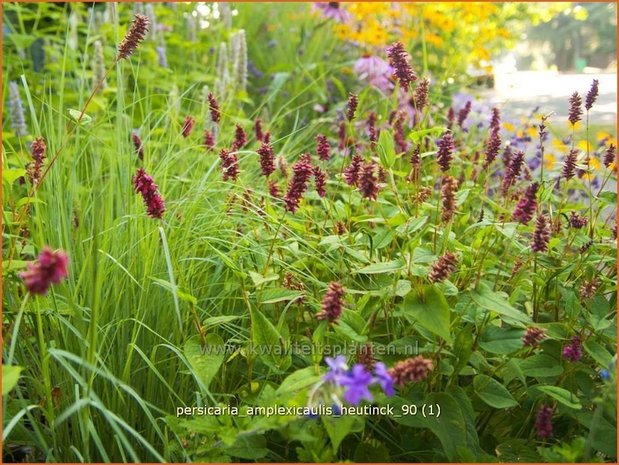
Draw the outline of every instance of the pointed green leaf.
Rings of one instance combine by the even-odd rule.
[[[421,293],[412,293],[407,294],[400,306],[400,313],[408,319],[417,323],[424,328],[451,343],[452,337],[449,330],[450,320],[450,308],[443,294],[434,286],[430,285],[423,288]]]

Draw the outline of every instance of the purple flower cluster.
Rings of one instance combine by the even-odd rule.
[[[234,181],[238,178],[239,173],[238,162],[237,156],[226,149],[222,149],[220,152],[221,168],[223,176],[223,180],[226,181],[230,179]]]
[[[204,146],[206,147],[207,151],[211,151],[215,149],[216,143],[215,136],[213,132],[208,129],[204,131]]]
[[[359,172],[361,167],[363,163],[363,158],[360,154],[355,154],[352,159],[350,164],[344,171],[344,178],[347,184],[353,186],[357,186],[358,181],[359,177]]]
[[[28,263],[28,269],[19,275],[24,281],[26,287],[30,293],[43,295],[47,294],[49,288],[52,284],[56,284],[68,276],[68,257],[62,250],[54,251],[50,248],[45,246],[34,263]]]
[[[321,310],[317,313],[316,318],[319,320],[326,320],[330,323],[336,322],[339,318],[343,310],[344,302],[343,303],[344,289],[340,283],[336,281],[330,283],[323,299],[321,306]]]
[[[535,229],[534,233],[531,247],[534,252],[546,252],[548,249],[548,245],[551,234],[550,222],[546,215],[541,214],[537,216]]]
[[[572,339],[570,343],[566,345],[563,349],[562,356],[567,360],[572,362],[576,362],[581,359],[582,355],[582,346],[580,337],[576,335]]]
[[[134,145],[134,148],[139,160],[143,160],[144,158],[144,154],[143,143],[137,131],[132,131],[131,138]]]
[[[264,133],[262,127],[262,123],[260,119],[256,119],[254,126],[254,130],[256,139],[257,141],[262,142],[264,138]]]
[[[616,147],[612,144],[610,144],[604,155],[603,161],[604,165],[608,168],[610,168],[613,163],[615,163],[616,155]]]
[[[507,167],[504,178],[503,177],[502,191],[504,195],[507,195],[509,189],[520,175],[522,170],[525,155],[523,151],[518,151],[512,154],[509,151],[509,157],[507,160]],[[506,148],[505,152],[508,152],[508,149]]]
[[[409,63],[409,56],[401,42],[396,42],[387,48],[387,54],[389,58],[389,62],[394,70],[394,77],[398,79],[401,87],[404,91],[408,91],[411,83],[417,80],[417,77]]]
[[[575,229],[580,229],[586,226],[588,222],[588,218],[577,213],[573,211],[572,211],[568,219],[569,226]]]
[[[408,151],[408,142],[407,142],[404,130],[404,121],[406,117],[403,112],[398,112],[396,116],[393,120],[392,125],[394,132],[394,141],[397,153],[402,153]]]
[[[551,436],[553,432],[552,419],[553,412],[553,408],[547,405],[542,405],[537,413],[535,425],[538,437],[543,438],[547,438]]]
[[[449,222],[454,216],[456,209],[456,200],[455,195],[458,189],[458,182],[453,176],[446,176],[443,180],[441,188],[441,208],[442,206],[441,217],[442,221]]]
[[[326,136],[319,134],[315,138],[317,145],[316,150],[319,160],[324,161],[328,161],[331,155],[330,150],[330,146]]]
[[[367,128],[369,140],[372,146],[374,146],[378,140],[379,131],[376,127],[376,112],[371,112],[368,117],[367,124]]]
[[[561,175],[567,180],[571,179],[574,176],[576,168],[576,163],[578,152],[579,151],[575,149],[571,149],[564,159]]]
[[[492,115],[490,123],[490,134],[485,145],[485,158],[483,167],[486,168],[495,160],[499,152],[501,146],[500,127],[500,114],[498,108],[492,108]]]
[[[212,92],[208,94],[209,110],[211,115],[211,119],[213,123],[219,123],[219,122],[221,118],[221,112],[219,104],[216,99]]]
[[[325,360],[330,369],[323,378],[324,381],[344,388],[344,400],[348,403],[354,405],[358,405],[362,400],[373,401],[373,396],[370,390],[371,385],[379,385],[386,395],[391,396],[395,394],[394,386],[392,378],[384,363],[380,362],[375,363],[373,373],[366,368],[363,364],[358,363],[349,369],[344,356],[340,355],[334,359],[326,356]]]
[[[315,166],[313,170],[314,179],[316,191],[321,198],[324,198],[326,195],[326,179],[327,175],[325,171],[322,170],[319,166]]]
[[[128,58],[135,50],[139,44],[145,37],[149,29],[150,21],[148,17],[140,14],[136,14],[132,24],[120,44],[118,50],[118,56],[117,60]]]
[[[141,195],[147,208],[147,213],[150,217],[160,219],[165,211],[165,203],[158,190],[158,187],[151,176],[147,174],[143,168],[139,168],[133,178],[134,190]]]
[[[458,114],[457,123],[460,128],[462,128],[464,122],[468,116],[471,110],[472,106],[472,103],[469,99],[459,111]]]
[[[537,201],[536,196],[539,185],[536,181],[527,188],[525,193],[517,205],[513,213],[513,219],[523,224],[527,224],[532,219],[537,207]]]
[[[27,165],[27,173],[30,180],[33,185],[37,184],[41,181],[42,175],[42,170],[46,157],[45,155],[47,147],[45,141],[42,137],[37,137],[32,143],[31,150],[33,161]]]
[[[586,95],[585,100],[585,108],[588,112],[591,109],[597,98],[599,93],[599,82],[597,79],[593,79],[590,89]]]
[[[270,143],[263,141],[257,152],[260,157],[260,165],[262,174],[266,177],[270,176],[275,170],[275,157],[273,149]]]
[[[349,96],[347,104],[347,118],[350,122],[351,121],[355,118],[355,115],[359,101],[357,95],[353,93],[349,93]]]
[[[369,161],[361,166],[359,170],[358,183],[359,190],[363,198],[370,200],[376,200],[379,191],[378,180],[377,175],[376,177],[377,165],[373,161]]]
[[[237,123],[235,129],[235,139],[231,147],[232,151],[236,151],[244,147],[247,143],[247,136],[244,130],[241,125]]]
[[[436,157],[437,157],[437,162],[444,173],[449,170],[452,159],[453,159],[454,143],[452,136],[450,132],[445,132],[442,136],[437,143],[438,149]]]
[[[428,101],[429,87],[430,82],[428,78],[424,77],[420,81],[417,85],[414,92],[413,99],[414,105],[416,110],[420,111],[428,105]]]
[[[190,135],[193,129],[195,123],[195,119],[191,116],[187,116],[184,121],[182,129],[182,135],[185,139],[186,138]]]
[[[569,99],[570,107],[569,111],[568,120],[572,125],[574,125],[581,120],[582,114],[582,100],[580,96],[577,92],[574,92]]]
[[[302,155],[298,161],[293,166],[293,177],[288,187],[288,190],[284,198],[286,211],[294,213],[298,210],[299,205],[303,195],[307,188],[307,185],[313,173],[310,154],[307,153]]]

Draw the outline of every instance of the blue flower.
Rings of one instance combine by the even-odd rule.
[[[599,371],[600,378],[603,380],[607,380],[610,379],[610,374],[608,370],[604,369],[603,369]]]
[[[340,384],[347,387],[344,393],[344,399],[349,403],[353,405],[357,405],[364,399],[370,401],[374,400],[368,388],[373,381],[371,373],[368,372],[362,364],[356,364],[352,369],[350,373],[340,381]]]
[[[386,395],[391,396],[395,394],[395,392],[393,384],[393,380],[390,375],[384,363],[378,361],[375,365],[375,372],[374,370],[375,377],[374,381],[378,383],[381,387],[383,391]]]
[[[326,357],[325,360],[330,369],[325,375],[322,379],[326,382],[330,381],[338,385],[342,384],[342,379],[346,377],[346,373],[348,369],[346,362],[346,358],[342,355],[338,355],[338,356],[334,358]]]

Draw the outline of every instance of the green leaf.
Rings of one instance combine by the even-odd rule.
[[[443,294],[433,285],[423,287],[421,293],[408,293],[399,307],[400,313],[408,319],[417,323],[424,328],[451,343],[452,337],[449,330],[450,320],[450,308]]]
[[[334,451],[337,451],[343,439],[349,434],[355,432],[363,431],[364,422],[363,418],[355,415],[344,415],[339,417],[331,416],[322,416],[321,418],[332,444]]]
[[[560,375],[563,371],[560,361],[546,354],[536,354],[518,361],[519,367],[526,376],[535,377],[547,377]]]
[[[396,229],[399,234],[403,234],[410,235],[418,230],[423,227],[426,223],[429,217],[428,216],[424,216],[419,218],[412,218],[408,220],[403,224]]]
[[[499,409],[510,408],[518,405],[518,403],[504,386],[496,380],[486,375],[480,374],[473,379],[473,384],[475,392],[480,398],[483,401],[490,406]]]
[[[460,406],[452,396],[446,393],[432,393],[426,397],[425,404],[430,405],[436,405],[440,406],[440,416],[436,417],[428,417],[428,425],[432,431],[439,439],[443,447],[445,453],[449,461],[456,462],[459,458],[458,450],[464,448],[468,448],[466,422]]]
[[[479,341],[479,346],[490,353],[499,354],[509,354],[522,348],[523,344],[521,339],[524,332],[520,329],[514,328],[503,328],[495,326],[488,326],[482,335]]]
[[[88,115],[84,113],[82,116],[82,112],[74,109],[70,109],[68,110],[70,117],[80,124],[86,125],[92,122],[92,118]],[[81,119],[80,121],[80,117],[81,115]]]
[[[427,129],[419,130],[410,132],[408,136],[414,143],[419,143],[424,137],[431,136],[439,136],[445,132],[447,128],[441,127],[435,127]]]
[[[47,203],[42,200],[42,199],[35,197],[23,197],[16,202],[16,207],[21,207],[27,204],[36,204],[38,203],[43,204]]]
[[[314,366],[310,366],[296,371],[286,377],[279,386],[276,391],[276,395],[285,397],[290,394],[307,388],[318,382],[322,378],[322,374],[316,372],[316,368]]]
[[[262,284],[279,279],[279,275],[272,273],[265,276],[259,273],[253,271],[249,271],[249,274],[256,287],[260,287]]]
[[[235,442],[230,447],[225,448],[225,452],[229,455],[243,459],[250,460],[256,460],[264,457],[269,453],[269,449],[266,446],[266,438],[262,435],[253,435],[251,436],[245,436],[237,438]]]
[[[577,396],[567,390],[557,386],[550,386],[546,385],[538,386],[534,387],[543,393],[548,395],[564,405],[568,407],[573,409],[580,410],[582,406]]]
[[[257,351],[259,357],[266,365],[278,372],[285,370],[291,365],[291,356],[290,351],[283,347],[286,342],[274,326],[257,308],[250,307],[252,342]]]
[[[197,299],[193,296],[187,292],[181,291],[179,287],[174,285],[168,281],[163,280],[158,278],[151,277],[151,280],[155,282],[158,285],[172,293],[176,295],[179,299],[192,305],[197,305]]]
[[[411,290],[411,285],[410,281],[406,280],[398,280],[396,284],[395,295],[399,297],[402,297],[408,294]]]
[[[26,170],[24,169],[10,169],[6,168],[2,170],[2,179],[10,185],[11,185],[18,179],[26,174]]]
[[[496,453],[501,463],[536,463],[542,461],[539,455],[536,451],[535,446],[525,439],[509,439],[496,447]]]
[[[269,289],[265,289],[259,293],[257,299],[260,304],[269,304],[292,300],[302,295],[302,292],[294,290],[283,288],[271,288]]]
[[[205,339],[206,344],[202,346],[200,336],[194,336],[186,341],[183,352],[190,364],[195,377],[204,389],[208,389],[209,385],[219,369],[225,358],[225,347],[224,342],[221,337],[215,334],[208,334]]]
[[[382,442],[370,439],[369,442],[360,442],[355,451],[353,459],[355,463],[390,463],[391,461],[389,450]]]
[[[203,325],[205,328],[216,326],[223,324],[229,323],[236,320],[241,318],[240,316],[232,315],[223,315],[219,316],[210,317],[204,320]]]
[[[606,368],[610,364],[612,359],[612,355],[600,344],[591,340],[589,340],[584,343],[584,347],[588,354],[603,367]]]
[[[478,287],[473,291],[471,291],[470,295],[473,301],[482,308],[492,311],[498,314],[507,322],[531,323],[531,320],[529,316],[513,307],[503,295],[490,289],[485,283],[480,283]]]
[[[21,372],[23,368],[19,366],[12,366],[2,365],[2,396],[6,395],[17,385]]]
[[[393,135],[391,131],[386,130],[382,130],[379,135],[378,148],[380,160],[383,166],[388,168],[392,168],[395,162],[396,156],[395,148],[394,144]]]
[[[372,264],[362,268],[354,271],[354,273],[363,274],[370,274],[391,273],[402,269],[405,265],[402,260],[394,260],[386,262]]]

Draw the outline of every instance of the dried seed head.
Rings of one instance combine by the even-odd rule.
[[[423,356],[419,355],[419,356],[398,362],[389,370],[389,374],[392,378],[395,385],[402,386],[408,383],[413,383],[418,382],[426,378],[429,372],[434,369],[432,360],[424,358]]]
[[[458,259],[456,255],[451,252],[446,252],[435,262],[433,264],[428,275],[429,280],[433,283],[441,282],[445,280],[448,276],[454,272],[456,268],[458,263]]]
[[[321,307],[321,311],[317,313],[316,318],[319,320],[326,320],[331,323],[337,322],[343,310],[343,302],[344,290],[342,286],[339,282],[331,282],[328,287],[328,289],[323,299]]]
[[[532,327],[527,328],[523,337],[522,336],[522,341],[524,346],[531,347],[538,346],[541,341],[546,337],[546,332],[544,329]]]

